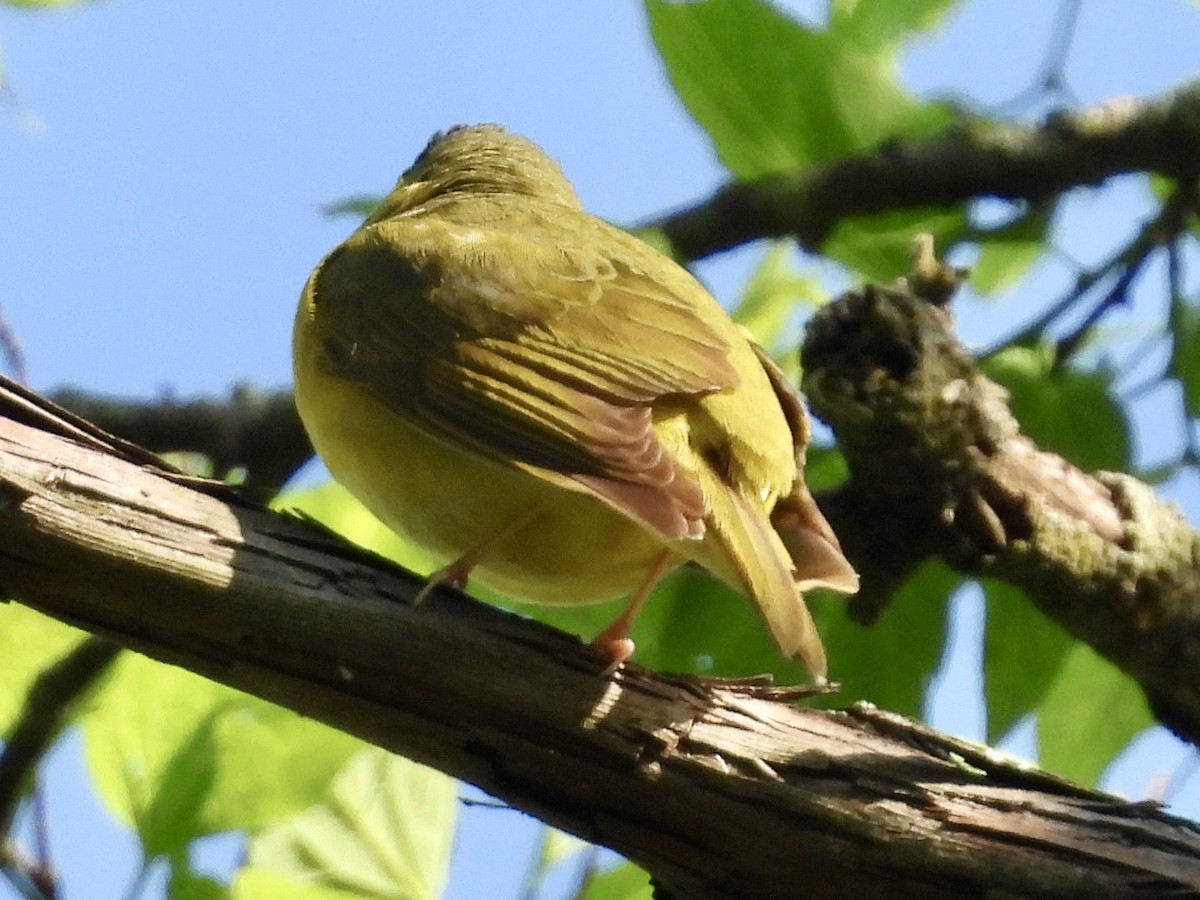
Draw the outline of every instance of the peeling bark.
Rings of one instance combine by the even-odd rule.
[[[204,398],[181,401],[168,396],[155,400],[133,400],[95,394],[72,388],[57,389],[50,397],[56,404],[120,437],[158,453],[183,452],[204,454],[218,478],[240,469],[245,474],[244,484],[267,495],[273,494],[314,453],[297,413],[290,389],[266,392],[244,384],[235,386],[227,399]]]
[[[915,898],[1119,898],[1200,897],[1200,830],[1147,804],[1133,804],[1067,783],[988,750],[868,707],[825,713],[780,702],[791,695],[761,686],[655,674],[629,664],[607,679],[603,660],[576,639],[446,590],[413,607],[421,582],[306,522],[249,505],[223,486],[182,477],[96,432],[0,396],[0,582],[19,601],[149,654],[290,707],[457,776],[558,827],[617,850],[649,869],[663,895],[690,900],[909,896]]]

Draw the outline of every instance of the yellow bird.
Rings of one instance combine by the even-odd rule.
[[[534,144],[495,125],[456,127],[434,138],[366,222],[317,266],[303,291],[293,331],[295,399],[306,429],[333,476],[387,525],[447,564],[429,582],[465,585],[468,575],[509,596],[543,604],[584,604],[632,595],[628,609],[594,641],[616,666],[632,652],[628,626],[656,580],[690,559],[752,599],[783,655],[800,658],[818,679],[827,671],[824,651],[802,594],[815,585],[853,593],[858,579],[803,482],[802,464],[809,435],[805,411],[780,371],[686,270],[632,236],[585,212],[561,170]]]

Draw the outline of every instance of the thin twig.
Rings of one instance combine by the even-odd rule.
[[[539,839],[535,843],[532,855],[528,863],[519,889],[516,896],[517,900],[537,900],[544,877],[543,860],[550,827],[543,825],[539,831]]]
[[[1164,367],[1159,366],[1155,372],[1130,386],[1127,384],[1129,379],[1164,343],[1165,336],[1160,330],[1141,339],[1119,363],[1118,372],[1114,375],[1113,390],[1127,403],[1144,393],[1160,385],[1166,374]]]
[[[1056,349],[1055,366],[1065,363],[1100,319],[1111,309],[1127,303],[1132,284],[1141,273],[1152,254],[1163,247],[1173,247],[1187,227],[1189,219],[1195,212],[1197,196],[1197,185],[1193,180],[1179,184],[1160,210],[1158,215],[1143,228],[1129,249],[1130,258],[1114,285],[1094,307],[1072,333],[1060,340]],[[1177,272],[1180,279],[1178,290],[1182,290],[1182,276]],[[1175,296],[1176,287],[1172,285],[1172,296]],[[1175,266],[1180,264],[1176,253]]]
[[[40,886],[47,897],[53,900],[58,896],[58,878],[52,859],[49,826],[44,784],[36,779],[31,792],[35,864],[40,877]]]
[[[40,674],[29,691],[19,719],[12,728],[0,758],[0,835],[8,833],[24,790],[35,768],[67,722],[72,704],[112,662],[120,648],[109,640],[90,636]]]
[[[576,890],[571,896],[573,900],[582,900],[585,896],[590,885],[598,874],[601,855],[601,847],[592,846],[583,856],[580,868]]]
[[[35,862],[23,854],[12,843],[6,843],[0,854],[0,870],[16,893],[24,900],[53,900],[53,898],[42,890],[40,876]]]
[[[28,376],[24,351],[23,347],[16,333],[0,309],[0,350],[12,378],[22,384],[28,384]]]
[[[138,900],[143,893],[152,870],[151,868],[154,861],[143,857],[140,866],[133,879],[128,886],[121,900]]]
[[[1139,248],[1141,252],[1126,265],[1111,288],[1086,314],[1081,322],[1072,331],[1057,342],[1055,349],[1054,368],[1057,370],[1067,363],[1105,314],[1118,306],[1127,305],[1131,287],[1143,270],[1152,253],[1157,247],[1145,246]]]
[[[1162,792],[1163,803],[1170,803],[1186,784],[1200,769],[1200,754],[1193,750],[1176,768],[1171,774]]]
[[[1065,71],[1071,45],[1076,34],[1082,0],[1064,0],[1059,5],[1054,26],[1043,59],[1031,84],[1011,98],[995,107],[994,112],[998,114],[1011,114],[1023,109],[1045,95],[1058,95],[1068,102],[1076,102],[1074,94],[1066,84]]]
[[[1152,219],[1144,223],[1132,240],[1100,265],[1080,273],[1071,289],[1037,318],[1016,333],[1000,341],[980,355],[985,358],[1011,345],[1031,343],[1039,339],[1047,328],[1072,308],[1082,297],[1115,272],[1121,272],[1115,286],[1089,315],[1077,333],[1066,338],[1073,343],[1068,349],[1073,350],[1087,329],[1122,297],[1131,277],[1137,273],[1153,251],[1169,244],[1183,229],[1195,202],[1194,182],[1185,187],[1180,186]]]
[[[1186,300],[1184,296],[1184,279],[1182,254],[1177,240],[1167,247],[1167,272],[1170,307],[1168,326],[1173,338],[1177,341],[1178,333],[1177,329],[1182,326],[1180,320]],[[1198,445],[1196,432],[1191,423],[1192,416],[1187,404],[1186,394],[1181,394],[1182,415],[1185,425],[1184,429],[1186,444],[1180,460],[1181,464],[1193,467],[1200,466],[1200,445]],[[1179,350],[1177,342],[1172,355]]]

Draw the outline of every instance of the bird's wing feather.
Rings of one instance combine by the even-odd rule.
[[[771,512],[771,522],[787,550],[794,567],[794,577],[800,590],[805,591],[815,587],[825,587],[844,593],[857,593],[859,582],[858,575],[844,555],[834,532],[813,498],[803,478],[806,451],[810,438],[808,417],[800,398],[783,372],[760,346],[753,346],[773,388],[792,433],[796,449],[797,477],[790,492],[778,500]]]
[[[363,382],[389,409],[441,439],[590,491],[668,539],[701,536],[706,505],[697,480],[663,445],[655,428],[655,409],[678,408],[682,399],[737,386],[739,378],[727,358],[729,340],[694,309],[694,304],[633,268],[586,251],[546,245],[503,229],[485,230],[402,220],[383,221],[359,232],[323,263],[314,283],[314,306],[322,325],[326,363],[336,374]]]

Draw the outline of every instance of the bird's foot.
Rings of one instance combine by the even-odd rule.
[[[591,645],[610,661],[602,673],[605,678],[613,673],[634,654],[635,644],[628,635],[628,623],[619,619],[603,631],[592,640]]]
[[[442,586],[449,586],[461,591],[466,587],[472,566],[463,559],[452,562],[431,574],[414,599],[413,604],[418,605],[424,601],[433,591]]]

